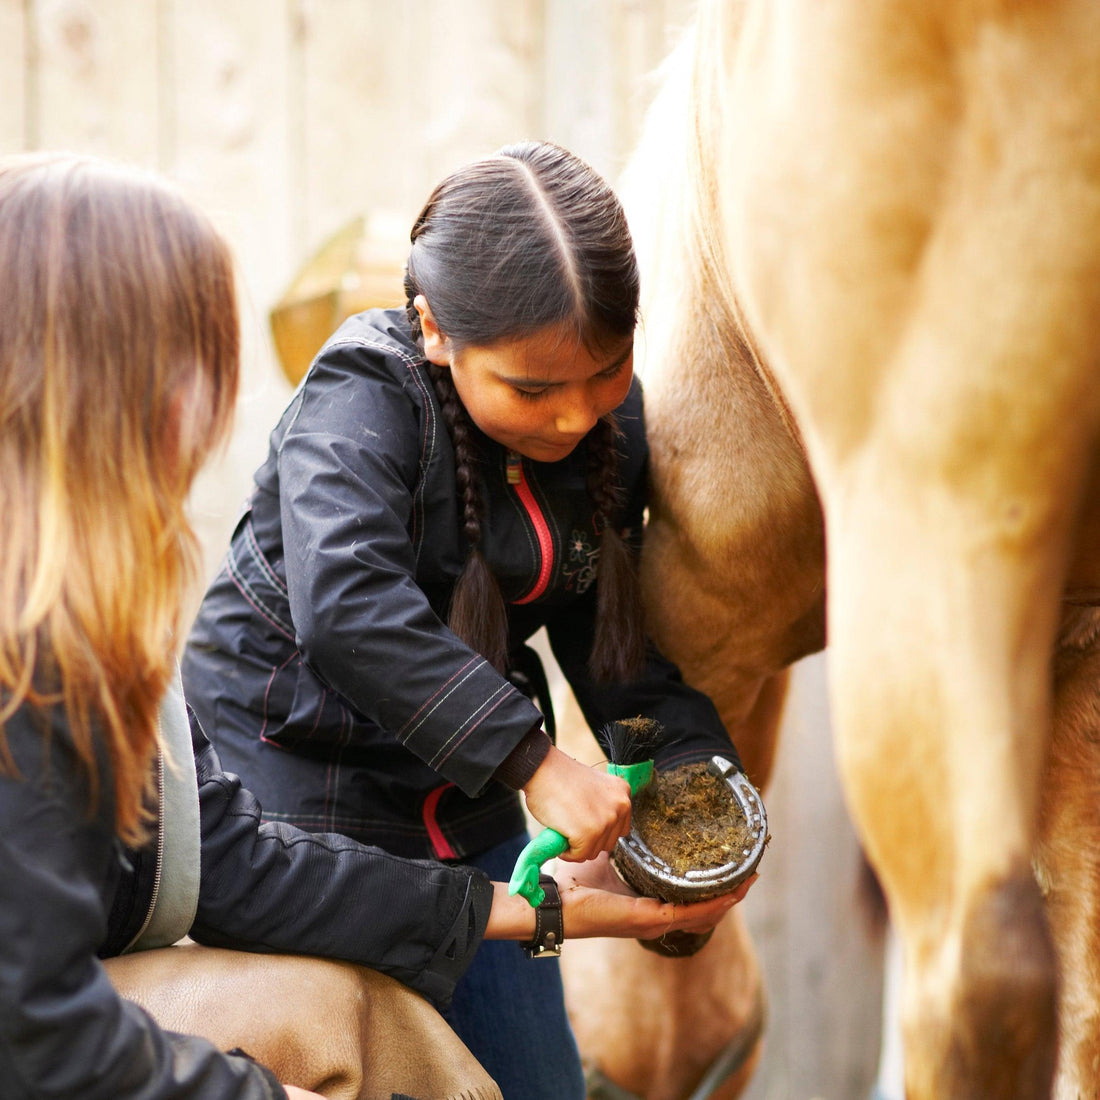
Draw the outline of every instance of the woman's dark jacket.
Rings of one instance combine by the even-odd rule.
[[[350,318],[322,349],[276,428],[222,569],[202,604],[182,665],[186,693],[225,762],[257,792],[266,815],[311,829],[337,830],[405,855],[461,858],[483,850],[525,828],[519,800],[493,773],[543,717],[528,697],[445,627],[449,604],[468,552],[456,491],[454,451],[428,372],[402,310],[375,310]],[[599,542],[586,481],[587,448],[551,465],[520,458],[478,432],[483,490],[482,548],[507,600],[512,662],[521,673],[531,668],[526,640],[545,625],[552,650],[593,731],[613,720],[644,715],[662,722],[668,736],[657,756],[659,767],[735,752],[710,700],[684,684],[676,668],[653,650],[642,680],[626,685],[595,684],[587,671],[595,620]],[[640,387],[635,383],[619,411],[624,507],[616,522],[636,544],[643,524],[647,454]]]
[[[223,1054],[203,1039],[164,1032],[139,1006],[119,998],[97,958],[118,954],[132,941],[147,916],[158,869],[156,840],[140,851],[124,851],[114,837],[114,804],[106,781],[91,813],[88,788],[59,709],[46,716],[23,708],[4,724],[19,775],[0,775],[0,1094],[7,1100],[271,1100],[286,1094],[268,1070],[243,1057]],[[345,959],[381,970],[444,1002],[478,946],[491,907],[492,887],[485,875],[431,861],[408,861],[356,845],[345,837],[309,835],[280,824],[260,824],[260,808],[234,775],[225,774],[196,722],[191,722],[198,777],[201,874],[197,913],[190,936],[201,943],[264,952],[298,952]],[[109,779],[109,763],[100,752],[100,776]]]

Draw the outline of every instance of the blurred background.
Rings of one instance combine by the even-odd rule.
[[[307,261],[342,232],[373,277],[349,277],[331,308],[372,296],[380,304],[397,304],[408,227],[433,185],[455,166],[523,137],[554,140],[576,151],[614,183],[629,155],[656,80],[655,71],[693,13],[691,0],[0,0],[0,151],[75,149],[142,164],[172,177],[211,215],[230,241],[239,265],[244,355],[243,383],[234,439],[202,477],[192,502],[209,576],[213,574],[274,424],[292,392],[270,333],[270,311],[311,296],[298,277]],[[767,799],[773,838],[745,911],[767,974],[771,1014],[765,1058],[748,1100],[865,1100],[874,1085],[879,1060],[883,937],[862,903],[862,864],[836,782],[829,737],[823,662],[818,656],[796,668],[777,772]]]

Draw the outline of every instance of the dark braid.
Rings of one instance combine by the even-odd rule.
[[[406,295],[406,313],[413,340],[422,348],[422,328],[419,314],[414,303],[416,296],[420,292],[407,266],[404,276],[404,287]],[[414,228],[410,239],[415,243],[419,223]]]
[[[615,522],[622,502],[622,488],[618,478],[619,458],[617,443],[621,433],[614,415],[609,413],[597,423],[588,436],[587,489],[596,511],[595,520],[600,539],[597,615],[594,641],[589,660],[589,670],[595,680],[624,682],[639,678],[644,667],[646,642],[643,610],[634,556],[619,532]]]
[[[429,370],[455,454],[456,484],[463,512],[463,533],[470,548],[466,563],[453,592],[447,625],[457,636],[481,654],[503,675],[507,669],[507,647],[508,631],[506,607],[498,585],[481,550],[481,520],[484,507],[478,487],[479,456],[468,415],[457,393],[449,370],[431,364]]]

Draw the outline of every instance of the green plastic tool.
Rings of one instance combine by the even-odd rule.
[[[519,855],[509,883],[509,895],[521,894],[534,909],[544,901],[545,892],[538,882],[540,869],[543,863],[561,854],[569,848],[569,840],[553,828],[544,828],[525,847]],[[653,759],[637,763],[620,765],[611,762],[607,766],[608,773],[623,778],[629,784],[632,797],[648,784],[652,777],[654,768]]]

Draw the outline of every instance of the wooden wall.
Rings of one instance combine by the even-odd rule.
[[[212,572],[289,389],[275,363],[266,316],[307,256],[354,215],[368,214],[377,225],[404,231],[435,181],[456,165],[517,138],[542,136],[572,147],[613,181],[633,143],[648,96],[650,74],[690,14],[691,0],[0,0],[0,154],[25,149],[73,149],[139,162],[174,177],[217,220],[238,256],[244,311],[245,372],[236,431],[226,454],[200,479],[193,507]],[[769,801],[774,839],[747,911],[765,962],[772,995],[767,1059],[751,1090],[750,1100],[864,1100],[878,1056],[879,944],[859,922],[857,853],[832,771],[820,663],[809,662],[796,676],[786,743]]]
[[[764,1066],[748,1089],[744,1100],[866,1100],[875,1082],[882,1020],[883,955],[886,929],[840,791],[833,755],[825,686],[826,656],[820,654],[801,661],[793,670],[775,772],[765,797],[772,840],[760,865],[760,877],[746,901],[746,919],[761,955],[769,996],[769,1015]],[[884,1090],[892,1080],[884,1073],[880,1085]],[[901,1100],[900,1093],[890,1093],[890,1100]]]
[[[433,184],[454,166],[521,137],[546,137],[570,146],[612,179],[629,151],[645,101],[645,77],[690,11],[685,0],[104,0],[0,0],[0,151],[66,148],[139,162],[172,176],[213,215],[236,249],[244,292],[245,380],[236,435],[226,457],[202,478],[195,503],[212,570],[289,389],[275,366],[266,315],[307,256],[354,215],[366,213],[385,226],[408,227]]]

